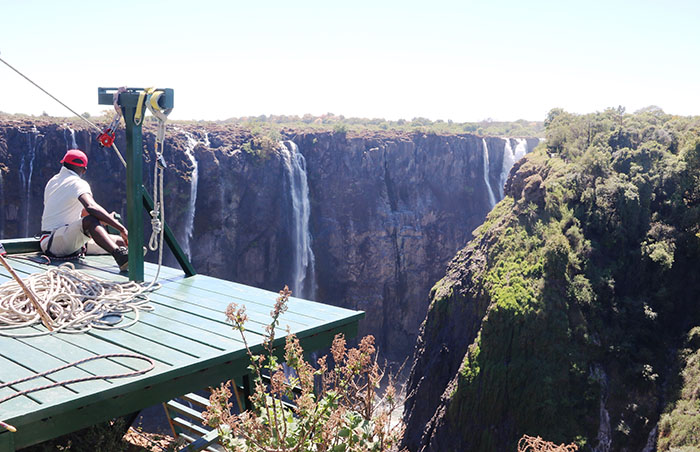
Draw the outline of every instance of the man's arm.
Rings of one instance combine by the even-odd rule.
[[[85,193],[78,198],[87,213],[98,219],[99,221],[111,226],[117,230],[124,241],[128,246],[128,232],[126,228],[95,201],[91,194]]]

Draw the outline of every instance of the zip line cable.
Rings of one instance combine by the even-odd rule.
[[[102,129],[88,119],[81,115],[40,86],[6,61],[0,57],[0,61],[26,80],[46,94],[75,115],[83,120],[99,132],[102,133]],[[165,121],[169,112],[161,112],[155,107],[148,105],[149,110],[159,119],[159,131],[158,135],[160,144],[160,154],[158,154],[158,143],[156,143],[156,153],[157,158],[162,156],[163,144],[163,138],[165,130]],[[158,264],[158,271],[154,279],[146,289],[150,289],[156,282],[159,275],[162,264],[162,251],[164,230],[159,227],[154,229],[159,229],[156,235],[160,235],[160,239],[158,247],[160,250]],[[160,206],[160,221],[164,221],[164,209],[162,197],[163,176],[161,167],[160,180],[160,190],[161,195]],[[124,167],[127,167],[126,162],[117,147],[116,143],[112,143],[112,147]],[[156,176],[154,173],[154,199],[156,196],[156,187],[155,182]],[[156,162],[156,175],[159,164]],[[154,251],[156,249],[150,248]]]
[[[0,61],[26,80],[50,97],[75,115],[83,120],[98,131],[102,133],[102,129],[98,126],[85,117],[81,115],[50,93],[43,88],[10,64],[6,61],[0,57]],[[115,144],[111,145],[118,156],[120,160],[124,167],[126,167],[126,163],[124,159]]]

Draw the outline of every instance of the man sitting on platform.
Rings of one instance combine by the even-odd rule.
[[[88,160],[86,154],[77,149],[68,150],[60,163],[64,164],[59,172],[47,182],[44,194],[44,208],[42,218],[42,234],[40,240],[41,249],[49,256],[66,257],[83,251],[89,254],[112,254],[121,271],[128,270],[128,231],[114,216],[110,214],[93,199],[90,185],[81,177],[86,173]],[[119,236],[109,234],[103,225],[113,226],[119,232]]]

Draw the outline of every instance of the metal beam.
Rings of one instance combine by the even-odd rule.
[[[127,143],[126,156],[127,167],[126,174],[127,218],[127,227],[129,231],[129,280],[134,281],[144,282],[144,257],[143,253],[144,237],[143,216],[139,201],[142,196],[143,175],[142,160],[142,123],[135,124],[134,117],[137,106],[122,106],[123,115],[126,127],[126,139]]]

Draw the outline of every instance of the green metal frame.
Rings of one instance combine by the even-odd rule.
[[[150,95],[143,97],[141,106],[142,116],[142,121],[137,125],[134,119],[138,106],[140,95],[144,90],[143,88],[127,88],[125,92],[120,93],[119,101],[126,127],[126,163],[127,227],[129,231],[129,280],[134,281],[144,281],[144,258],[142,250],[144,245],[144,236],[143,217],[140,204],[148,211],[153,210],[153,200],[143,186],[143,157],[142,124],[146,114],[146,103],[150,102]],[[196,274],[194,268],[180,246],[168,225],[163,221],[165,241],[173,253],[176,259],[187,276],[192,276]],[[118,92],[118,88],[98,88],[98,104],[103,105],[112,105],[114,93]],[[157,89],[164,92],[158,99],[161,109],[172,109],[174,104],[174,90],[169,89]]]

